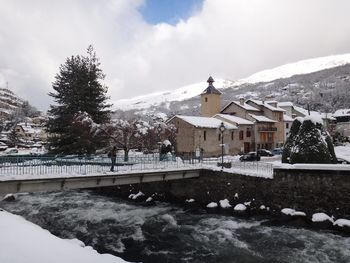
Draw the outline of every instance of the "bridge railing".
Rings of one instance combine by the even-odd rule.
[[[223,160],[224,164],[224,170],[235,173],[250,174],[265,177],[271,177],[273,174],[273,164],[271,163],[260,161],[256,161],[242,162],[235,156],[224,156]],[[222,157],[211,157],[209,158],[190,158],[184,159],[184,162],[189,165],[207,167],[217,167],[221,169]]]
[[[31,175],[72,175],[76,174],[81,175],[106,173],[110,171],[111,165],[111,159],[104,156],[60,156],[0,156],[0,176]],[[174,156],[162,156],[159,159],[159,155],[144,155],[142,156],[129,156],[128,161],[125,161],[123,156],[117,156],[114,168],[114,172],[132,171],[139,170],[148,170],[172,168],[179,168],[187,165]]]
[[[32,175],[36,176],[47,175],[51,176],[58,175],[77,175],[100,174],[104,174],[109,172],[111,167],[111,159],[105,156],[14,156],[0,156],[0,177],[22,175]],[[146,170],[169,169],[199,167],[207,168],[220,167],[221,158],[187,159],[168,155],[159,157],[156,153],[151,155],[129,156],[128,161],[124,161],[124,156],[117,156],[114,172],[142,171]],[[231,167],[224,170],[234,172],[259,174],[269,176],[273,174],[273,165],[265,162],[241,162],[229,156],[225,156],[224,161],[225,164],[229,163]]]

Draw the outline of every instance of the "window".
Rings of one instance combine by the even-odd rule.
[[[257,149],[260,149],[260,144],[257,144]]]
[[[246,137],[251,137],[251,132],[249,128],[247,128],[246,133]]]
[[[273,139],[273,134],[272,133],[268,133],[268,140],[270,143]]]
[[[221,133],[219,133],[218,136],[218,141],[221,141]]]
[[[288,130],[289,126],[289,123],[286,123],[286,127]]]
[[[231,135],[231,139],[233,142],[234,138],[234,132],[232,130]]]
[[[204,131],[203,134],[204,141],[206,141],[206,131]]]
[[[242,140],[244,139],[244,131],[240,131],[239,134],[239,139]]]
[[[205,102],[208,102],[208,98],[206,96],[205,98]]]

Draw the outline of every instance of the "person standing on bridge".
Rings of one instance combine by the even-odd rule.
[[[117,149],[115,145],[108,154],[108,157],[112,158],[111,159],[111,167],[110,171],[112,172],[114,171],[114,167],[116,162]]]

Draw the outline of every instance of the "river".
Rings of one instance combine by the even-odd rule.
[[[260,221],[241,219],[229,216],[208,214],[204,211],[191,212],[179,207],[165,203],[157,203],[155,207],[127,201],[113,197],[100,195],[92,191],[67,191],[65,192],[22,194],[13,202],[0,201],[0,206],[11,213],[18,214],[48,230],[52,233],[63,238],[78,238],[86,244],[92,246],[101,253],[111,253],[129,261],[140,262],[164,263],[171,262],[213,262],[217,263],[236,262],[320,262],[324,263],[329,262],[346,263],[350,262],[350,238],[327,232],[313,231],[295,228],[262,226]]]

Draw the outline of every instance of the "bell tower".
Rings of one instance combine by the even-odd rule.
[[[214,79],[210,76],[207,81],[208,82],[208,86],[201,94],[201,116],[204,117],[211,117],[220,112],[221,108],[221,92],[214,87],[213,85]]]

